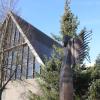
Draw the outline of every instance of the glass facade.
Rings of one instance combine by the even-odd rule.
[[[18,30],[16,26],[10,18],[9,19],[9,20],[4,23],[6,25],[3,25],[2,32],[0,34],[0,42],[1,40],[0,47],[0,56],[4,55],[3,56],[3,58],[1,66],[4,66],[5,73],[4,74],[6,80],[9,76],[13,75],[12,79],[13,79],[34,78],[35,72],[40,72],[40,65],[35,58],[35,57],[30,50],[30,49],[24,39],[21,34]],[[14,76],[13,74],[14,72]]]

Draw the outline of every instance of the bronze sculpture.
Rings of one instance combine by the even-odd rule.
[[[84,32],[83,30],[79,35],[75,37],[70,37],[72,36],[65,35],[63,40],[65,41],[63,41],[64,45],[63,47],[64,51],[64,58],[62,64],[62,66],[60,74],[60,100],[73,100],[73,92],[74,94],[73,89],[74,91],[73,86],[73,76],[72,67],[76,65],[78,62],[79,64],[82,63],[85,57],[88,56],[88,49],[89,51],[88,42],[89,44],[88,39],[90,37],[90,33],[86,34],[85,30]]]

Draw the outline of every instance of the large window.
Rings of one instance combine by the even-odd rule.
[[[12,79],[20,79],[27,78],[25,79],[29,78],[33,78],[35,74],[34,73],[36,72],[40,72],[40,65],[36,60],[34,56],[30,50],[30,49],[22,36],[21,37],[21,33],[18,30],[14,23],[11,21],[10,21],[7,27],[6,33],[7,34],[1,37],[3,39],[0,39],[0,41],[3,41],[4,42],[3,45],[1,43],[1,48],[3,48],[3,52],[5,56],[4,57],[4,64],[2,64],[6,67],[5,70],[5,79],[11,75],[12,75],[12,74],[15,70],[15,74],[14,74]],[[6,40],[3,40],[4,39]]]

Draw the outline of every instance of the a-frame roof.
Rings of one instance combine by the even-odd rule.
[[[40,64],[44,65],[44,57],[46,56],[48,59],[51,55],[53,50],[53,45],[60,46],[61,48],[61,45],[45,34],[35,27],[30,24],[20,17],[15,14],[11,12],[10,11],[8,15],[11,17],[11,18],[15,24],[22,36],[24,37],[25,41],[28,45],[35,57]]]

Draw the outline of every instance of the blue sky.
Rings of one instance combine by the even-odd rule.
[[[20,7],[20,15],[26,20],[36,27],[42,31],[46,34],[50,36],[50,33],[56,34],[60,34],[60,23],[61,17],[63,14],[64,10],[64,6],[65,0],[20,0],[18,6],[19,9]],[[100,34],[99,36],[100,28],[100,0],[72,0],[71,7],[71,9],[74,14],[74,15],[78,16],[80,23],[78,31],[85,27],[89,30],[93,29],[92,30],[93,32],[92,39],[90,45],[90,50],[91,62],[94,62],[97,56],[100,52]]]

